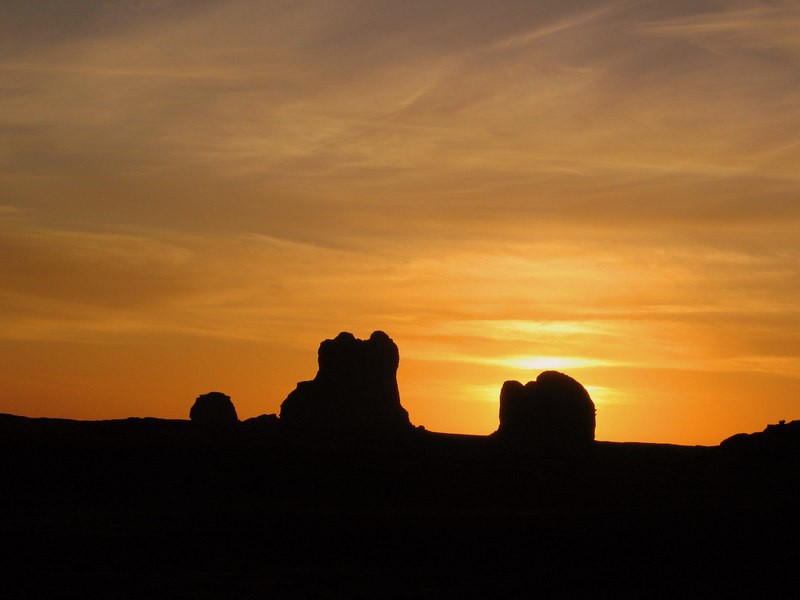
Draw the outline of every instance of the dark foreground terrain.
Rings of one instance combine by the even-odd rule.
[[[204,430],[192,422],[147,419],[95,422],[31,419],[0,414],[0,534],[2,538],[2,598],[105,597],[256,598],[621,597],[796,597],[800,589],[798,484],[800,445],[796,423],[770,427],[764,434],[737,436],[715,448],[598,442],[584,450],[568,452],[512,446],[490,437],[452,436],[416,430],[401,436],[359,440],[304,440],[289,436],[273,422],[252,420],[227,431]]]

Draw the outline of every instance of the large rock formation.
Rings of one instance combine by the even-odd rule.
[[[565,447],[585,445],[593,441],[595,433],[595,406],[585,388],[573,378],[555,371],[544,371],[534,380],[524,385],[517,381],[506,381],[503,385],[500,396],[499,427],[496,433],[497,437],[516,440],[538,445]]]
[[[281,405],[280,416],[281,423],[288,428],[317,433],[383,433],[409,430],[411,426],[407,411],[401,406],[396,378],[396,372],[399,365],[399,350],[389,336],[377,330],[366,340],[357,339],[350,333],[342,332],[335,339],[322,341],[318,353],[319,370],[314,380],[299,383]]]
[[[205,394],[198,396],[190,411],[190,419],[195,423],[205,428],[220,429],[232,428],[239,422],[238,417],[234,406],[229,396],[220,392],[210,392]]]

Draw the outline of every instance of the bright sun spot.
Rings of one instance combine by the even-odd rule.
[[[575,368],[583,368],[604,366],[608,366],[608,361],[577,357],[537,356],[515,356],[498,359],[497,363],[513,368],[531,370],[559,370]]]

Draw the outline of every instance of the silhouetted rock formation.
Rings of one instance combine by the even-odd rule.
[[[399,349],[387,334],[376,330],[367,341],[358,339],[349,333],[342,332],[335,339],[322,341],[318,353],[319,370],[314,380],[300,382],[281,405],[280,418],[282,425],[297,430],[321,433],[384,433],[412,430],[407,411],[401,406],[396,376],[399,360]]]
[[[190,419],[197,424],[207,428],[220,429],[230,428],[236,425],[239,420],[234,406],[229,396],[220,392],[210,392],[199,396],[198,396],[190,411]]]
[[[555,371],[544,371],[534,380],[524,385],[517,381],[506,381],[501,389],[499,414],[500,424],[496,433],[497,437],[522,441],[538,445],[570,447],[588,444],[594,440],[595,430],[595,406],[585,388],[573,378]]]
[[[754,452],[772,454],[797,454],[800,450],[800,419],[789,422],[782,421],[777,424],[768,425],[763,431],[751,434],[741,433],[732,436],[722,441],[720,447],[726,450]]]

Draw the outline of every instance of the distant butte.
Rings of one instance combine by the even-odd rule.
[[[501,389],[499,416],[500,424],[495,436],[501,439],[512,440],[535,445],[569,447],[591,444],[595,436],[596,414],[595,406],[585,388],[573,378],[557,371],[544,371],[534,380],[524,385],[518,381],[506,381]]]
[[[318,350],[318,372],[314,380],[300,382],[282,403],[280,413],[280,426],[288,431],[315,435],[346,434],[383,436],[388,433],[410,431],[411,427],[407,411],[401,406],[396,376],[399,360],[398,348],[388,335],[377,330],[366,340],[357,339],[352,333],[342,332],[336,338],[323,341]],[[517,381],[505,381],[500,394],[499,428],[493,437],[498,441],[531,446],[570,448],[592,444],[595,434],[595,406],[585,388],[573,378],[555,371],[546,371],[525,385]]]
[[[318,350],[318,372],[313,380],[300,382],[280,406],[280,421],[283,426],[294,431],[319,434],[382,434],[407,431],[412,428],[407,411],[401,406],[396,374],[399,363],[399,351],[392,339],[382,331],[375,331],[368,340],[357,339],[352,333],[342,332],[336,338],[323,341]]]

